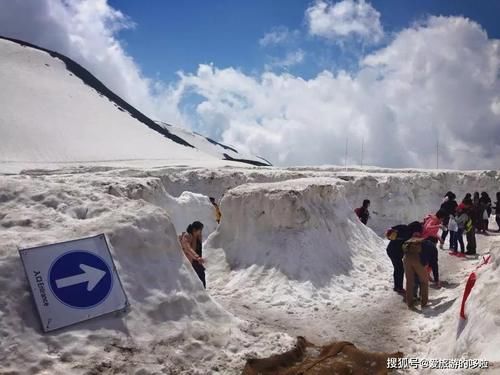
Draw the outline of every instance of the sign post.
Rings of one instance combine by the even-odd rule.
[[[128,305],[128,301],[122,286],[111,256],[105,235],[101,234],[97,236],[32,248],[19,250],[20,254],[42,324],[43,331],[47,332],[112,312],[125,309]]]

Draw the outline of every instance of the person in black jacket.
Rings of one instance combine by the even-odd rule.
[[[489,196],[486,192],[482,192],[480,198],[479,197],[479,202],[481,209],[481,214],[482,226],[483,234],[487,234],[488,227],[489,225],[489,217],[492,213],[491,200]]]
[[[404,255],[402,247],[405,241],[409,240],[414,234],[422,232],[422,223],[416,221],[406,225],[397,225],[388,230],[386,234],[390,241],[387,247],[387,253],[390,258],[394,268],[393,276],[394,284],[393,291],[405,295],[405,290],[403,287],[404,276],[403,255]]]
[[[369,208],[370,204],[370,200],[366,199],[363,202],[361,207],[355,209],[355,212],[358,217],[362,223],[366,225],[370,216],[368,208]]]
[[[440,283],[439,275],[438,256],[438,251],[436,245],[437,240],[430,238],[432,239],[427,239],[422,242],[422,251],[420,255],[421,262],[424,266],[428,266],[432,269],[433,277],[435,285],[439,287]]]
[[[482,207],[480,203],[480,197],[479,192],[474,192],[473,196],[472,205],[472,221],[477,233],[481,233],[483,230],[483,223],[482,219],[483,215],[483,211]]]
[[[446,217],[444,218],[442,223],[445,229],[442,231],[440,248],[443,249],[443,245],[445,241],[448,234],[447,226],[448,226],[450,216],[455,214],[458,205],[456,201],[456,195],[450,191],[446,193],[443,203],[441,205],[440,209],[446,213]],[[451,243],[451,237],[450,240]]]

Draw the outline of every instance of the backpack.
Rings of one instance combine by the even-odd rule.
[[[417,255],[421,253],[422,251],[422,239],[418,238],[411,238],[403,244],[402,249],[403,247],[403,252],[408,255],[413,254]]]

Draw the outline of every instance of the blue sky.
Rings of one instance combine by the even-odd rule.
[[[274,59],[283,58],[287,52],[299,48],[306,52],[303,63],[287,68],[289,72],[308,78],[313,76],[322,69],[355,68],[360,55],[371,50],[374,46],[351,46],[340,48],[337,44],[307,35],[304,14],[305,9],[313,3],[309,0],[255,0],[251,1],[231,0],[202,1],[198,0],[171,1],[151,0],[146,2],[133,0],[110,0],[109,4],[121,11],[135,23],[134,28],[121,31],[119,37],[128,52],[137,62],[146,76],[159,78],[166,81],[174,79],[177,71],[193,72],[200,63],[213,63],[219,68],[236,67],[249,74],[261,72]],[[488,0],[479,1],[463,0],[375,0],[370,2],[380,13],[381,21],[388,41],[390,35],[430,15],[461,15],[476,21],[487,31],[490,38],[500,38],[500,1]],[[293,41],[283,46],[262,47],[258,41],[275,27],[283,27],[300,31],[300,35]]]

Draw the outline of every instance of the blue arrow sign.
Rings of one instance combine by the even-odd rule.
[[[87,251],[78,250],[68,252],[58,257],[50,267],[49,272],[50,289],[59,301],[66,305],[76,308],[89,308],[97,305],[104,301],[107,297],[112,288],[112,276],[110,268],[104,260],[98,256]]]

